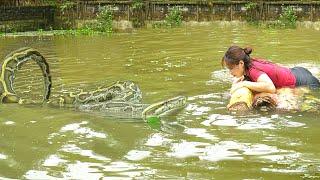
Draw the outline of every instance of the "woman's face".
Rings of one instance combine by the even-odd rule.
[[[230,74],[235,77],[239,78],[244,75],[245,72],[244,63],[241,59],[239,62],[239,64],[228,66],[229,65],[225,66],[229,69]]]

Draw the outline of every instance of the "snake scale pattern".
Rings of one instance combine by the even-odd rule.
[[[140,118],[145,119],[151,116],[158,116],[172,112],[175,110],[183,108],[186,104],[186,97],[182,96],[179,96],[152,104],[146,104],[142,103],[142,94],[138,85],[130,81],[119,81],[107,86],[101,87],[92,91],[86,92],[85,90],[78,93],[72,92],[65,92],[54,98],[50,98],[52,82],[49,65],[44,57],[36,50],[32,48],[26,47],[12,52],[6,56],[1,66],[0,85],[0,103],[12,103],[29,104],[28,100],[21,98],[15,90],[14,84],[16,73],[26,62],[33,61],[38,65],[41,70],[43,78],[43,85],[44,91],[42,103],[50,106],[69,107],[75,108],[81,111],[97,111],[105,113],[106,115],[124,118]]]

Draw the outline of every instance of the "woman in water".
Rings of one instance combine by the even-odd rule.
[[[250,57],[252,50],[251,48],[241,48],[237,46],[231,46],[227,51],[223,57],[221,62],[223,66],[229,68],[230,74],[239,79],[233,83],[231,90],[231,94],[232,93],[239,88],[246,87],[256,92],[260,92],[275,93],[277,88],[288,87],[294,88],[300,86],[307,86],[312,89],[320,88],[320,83],[318,79],[312,75],[310,71],[302,67],[287,68],[273,63],[269,61],[263,59],[253,58]]]

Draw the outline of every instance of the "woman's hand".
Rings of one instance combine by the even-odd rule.
[[[232,94],[238,89],[243,88],[241,87],[246,87],[246,85],[247,81],[239,81],[241,82],[237,82],[233,84],[232,85],[230,92]]]
[[[236,78],[233,82],[233,84],[243,81],[245,77],[243,76],[239,77],[241,78]]]

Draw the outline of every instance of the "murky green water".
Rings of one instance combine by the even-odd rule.
[[[228,92],[231,80],[227,72],[221,69],[220,60],[225,50],[232,44],[243,46],[249,45],[254,48],[253,56],[268,58],[288,66],[301,65],[307,67],[319,77],[320,73],[320,31],[309,29],[283,30],[261,29],[239,25],[215,25],[187,27],[166,30],[152,29],[139,30],[125,34],[115,34],[110,37],[103,36],[55,37],[0,37],[0,54],[2,58],[11,51],[24,46],[37,48],[47,59],[51,66],[55,93],[64,89],[74,89],[109,84],[117,80],[132,80],[140,85],[145,103],[150,103],[180,95],[188,96],[188,105],[175,116],[162,117],[162,128],[154,129],[141,120],[129,120],[117,119],[97,114],[90,114],[69,109],[59,109],[40,107],[28,107],[11,104],[0,105],[0,176],[4,178],[43,179],[155,179],[300,179],[304,177],[320,178],[320,122],[319,113],[254,113],[243,116],[238,116],[228,113],[225,107],[228,102]]]

